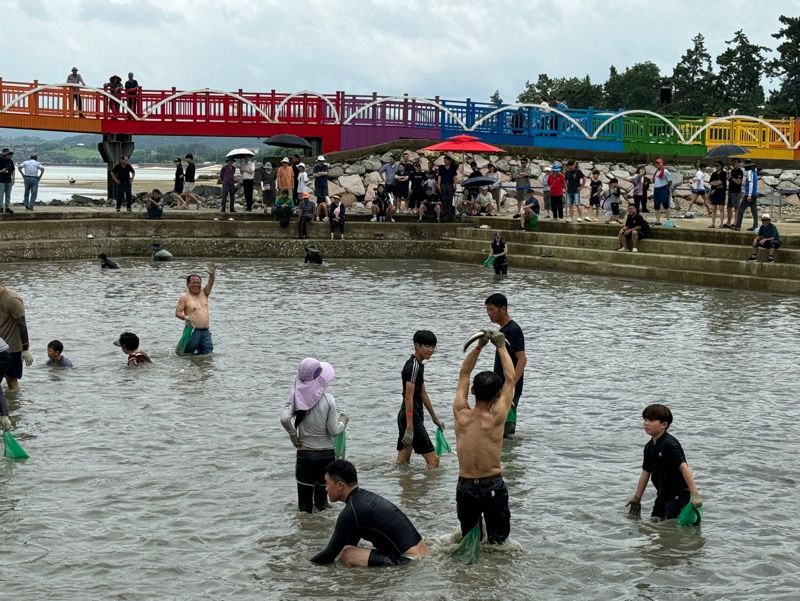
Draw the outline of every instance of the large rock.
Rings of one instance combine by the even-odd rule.
[[[359,175],[351,174],[353,175],[345,175],[339,178],[337,182],[339,186],[345,189],[346,192],[349,192],[357,196],[361,196],[365,194],[366,191],[361,178]]]
[[[392,157],[399,158],[399,155],[394,151],[387,151],[387,152],[380,156],[380,161],[383,163],[388,163]]]
[[[583,174],[589,174],[594,168],[594,163],[586,162],[579,162],[578,165],[579,169],[585,173]]]
[[[782,181],[787,180],[792,180],[796,179],[800,175],[797,171],[789,170],[785,170],[779,175],[778,179]]]
[[[365,167],[361,164],[356,163],[349,166],[344,170],[347,175],[360,175],[365,173],[366,171]]]
[[[376,158],[368,158],[362,162],[366,172],[374,172],[379,170],[382,165],[380,160]]]
[[[422,171],[425,172],[429,170],[430,166],[430,161],[425,157],[420,157],[418,161],[420,164]]]
[[[344,175],[344,168],[337,164],[329,168],[328,175],[329,179],[336,179]]]
[[[333,181],[329,181],[328,188],[329,196],[339,196],[345,192],[345,189],[340,186],[337,182]]]
[[[629,181],[625,179],[618,179],[618,184],[619,188],[626,192],[628,192],[633,189],[633,184]]]
[[[792,194],[794,195],[789,195],[785,197],[785,203],[788,205],[796,207],[800,207],[800,197],[796,194]]]
[[[774,176],[769,175],[765,176],[761,176],[760,182],[762,182],[766,184],[774,187],[778,185],[780,182],[779,178],[778,178]]]
[[[777,177],[781,175],[782,171],[781,169],[775,169],[771,168],[769,169],[763,169],[759,170],[759,175],[764,176],[772,176]]]
[[[793,190],[797,189],[797,185],[792,181],[785,180],[780,182],[776,185],[778,190]],[[760,192],[760,185],[759,190]]]
[[[615,169],[611,171],[611,175],[612,175],[620,180],[628,180],[631,174],[627,170],[619,169]]]
[[[375,186],[383,181],[380,174],[376,171],[373,171],[366,174],[363,179],[364,186],[368,186],[370,185]]]
[[[498,170],[504,172],[508,172],[510,169],[510,164],[508,160],[504,158],[502,158],[495,162],[495,164]]]
[[[350,208],[355,204],[357,204],[357,199],[355,195],[351,193],[345,192],[340,197],[340,201],[343,203],[345,207]]]
[[[484,169],[489,165],[489,161],[483,157],[479,155],[475,155],[474,159],[479,169]]]

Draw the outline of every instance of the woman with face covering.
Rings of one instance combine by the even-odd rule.
[[[344,430],[349,419],[346,415],[337,413],[334,397],[326,391],[328,385],[334,377],[335,373],[331,365],[313,358],[305,358],[299,366],[292,390],[281,416],[281,424],[288,433],[297,451],[296,466],[296,474],[299,510],[312,513],[314,506],[320,511],[328,507],[324,476],[327,465],[335,459],[332,438]]]

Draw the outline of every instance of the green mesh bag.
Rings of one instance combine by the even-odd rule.
[[[483,267],[488,268],[492,267],[495,260],[495,258],[493,255],[489,255],[485,261],[483,263]]]
[[[479,558],[481,537],[480,523],[477,523],[463,538],[457,549],[454,550],[451,555],[455,560],[465,564],[476,564]]]
[[[691,503],[687,503],[683,508],[676,520],[676,524],[679,526],[686,527],[699,525],[702,519],[702,508],[694,508]]]
[[[20,444],[16,440],[10,431],[6,431],[4,434],[4,457],[15,459],[27,459],[29,456]]]
[[[441,428],[437,428],[435,438],[435,451],[438,456],[442,456],[444,454],[451,453],[452,451],[450,446],[446,439],[444,432]]]
[[[512,406],[507,416],[506,423],[516,423],[517,421],[517,415],[515,410],[513,406]]]
[[[336,459],[345,459],[346,453],[346,437],[344,429],[342,432],[333,437],[333,443],[335,454]]]
[[[538,229],[539,220],[539,216],[534,212],[529,219],[526,224],[526,229],[529,231],[534,231]]]
[[[192,326],[185,325],[184,329],[176,348],[176,355],[183,355],[185,352],[185,347],[189,340],[192,334],[193,330]]]

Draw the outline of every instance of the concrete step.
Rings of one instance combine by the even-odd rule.
[[[640,242],[639,251],[662,255],[688,256],[736,260],[743,259],[749,254],[753,236],[749,235],[738,244],[702,243],[648,237]],[[617,234],[620,227],[615,227],[605,233],[583,234],[543,232],[525,232],[518,229],[503,232],[504,240],[514,244],[538,244],[600,250],[617,249]],[[487,246],[495,231],[471,227],[457,228],[456,235],[460,238],[486,241]],[[777,251],[780,263],[800,265],[800,250],[782,247]]]
[[[779,261],[771,264],[766,263],[767,251],[760,249],[758,261],[746,261],[749,251],[740,249],[737,259],[724,259],[716,257],[664,254],[650,252],[642,243],[639,253],[625,252],[618,252],[615,240],[614,250],[609,249],[609,244],[603,249],[567,246],[555,246],[535,243],[532,239],[522,243],[509,241],[510,256],[529,255],[550,258],[573,260],[600,261],[623,265],[649,266],[661,268],[771,278],[793,279],[800,281],[800,264],[788,264],[781,261],[782,255],[778,257]],[[482,252],[488,254],[489,244],[488,240],[453,238],[453,248],[468,251]]]
[[[752,291],[795,295],[800,294],[800,281],[791,279],[769,278],[685,270],[648,266],[611,263],[604,261],[578,260],[528,255],[514,255],[509,258],[509,267],[568,272],[631,279],[641,279]],[[474,263],[477,269],[486,258],[487,253],[453,248],[444,248],[439,251],[438,258],[462,263]]]

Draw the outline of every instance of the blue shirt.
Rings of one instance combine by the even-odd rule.
[[[58,361],[54,361],[49,358],[45,365],[65,368],[72,368],[74,367],[73,363],[69,359],[62,355]]]

